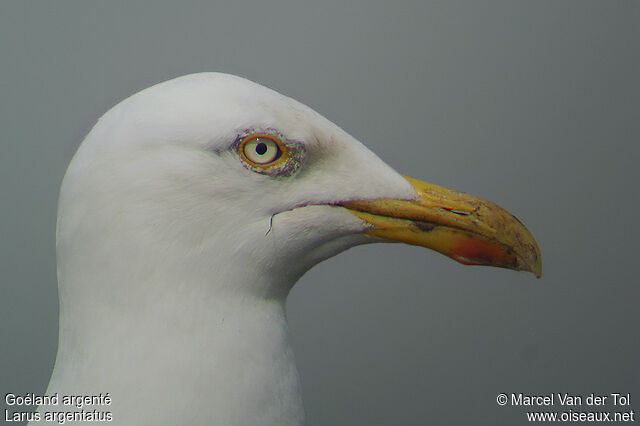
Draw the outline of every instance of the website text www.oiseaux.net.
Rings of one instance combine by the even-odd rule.
[[[629,393],[623,394],[619,393],[601,394],[574,395],[566,393],[552,393],[544,395],[531,395],[520,393],[514,393],[508,394],[502,393],[497,396],[496,401],[499,406],[521,406],[529,409],[538,407],[547,409],[543,411],[524,411],[525,418],[530,422],[591,422],[595,423],[602,422],[635,422],[635,411],[630,407],[631,397]],[[549,411],[550,407],[557,407],[562,409]],[[609,407],[613,409],[607,411]]]

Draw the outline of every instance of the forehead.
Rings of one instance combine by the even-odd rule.
[[[125,126],[142,137],[151,137],[162,140],[189,141],[218,145],[234,139],[238,134],[253,130],[275,129],[289,138],[304,141],[324,140],[340,129],[308,107],[292,99],[265,87],[239,77],[213,73],[186,76],[153,86],[136,94],[122,102],[105,115],[103,120],[112,121],[116,116],[120,121],[119,125]]]

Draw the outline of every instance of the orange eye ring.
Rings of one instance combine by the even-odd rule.
[[[252,167],[263,168],[270,168],[285,161],[289,156],[289,149],[283,144],[281,140],[273,135],[262,133],[249,135],[242,139],[239,144],[238,149],[239,154],[244,161]]]

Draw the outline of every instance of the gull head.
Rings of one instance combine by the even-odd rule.
[[[245,283],[246,288],[230,288],[226,290],[259,292],[267,296],[285,295],[299,276],[317,263],[354,245],[380,241],[399,241],[430,247],[463,263],[489,265],[540,272],[540,255],[532,236],[520,222],[494,204],[398,174],[352,136],[305,105],[262,86],[239,77],[217,73],[204,73],[185,76],[148,88],[119,103],[99,120],[79,149],[68,170],[61,192],[57,248],[63,255],[67,244],[81,234],[93,247],[72,248],[77,254],[78,250],[114,250],[118,243],[127,256],[148,258],[129,272],[142,274],[165,269],[215,277],[229,272],[251,274],[272,278]],[[113,245],[99,244],[90,236],[97,233],[113,238]],[[136,256],[151,251],[156,256]]]

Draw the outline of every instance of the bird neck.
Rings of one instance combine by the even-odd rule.
[[[48,393],[92,395],[109,392],[113,402],[109,408],[118,424],[152,424],[297,424],[302,422],[303,414],[298,375],[287,336],[284,297],[269,298],[242,290],[242,283],[250,279],[265,280],[264,287],[270,287],[269,277],[227,268],[217,276],[205,279],[196,272],[179,271],[170,268],[143,278],[129,269],[126,274],[111,264],[103,267],[59,271],[60,289],[60,329],[58,354]]]

